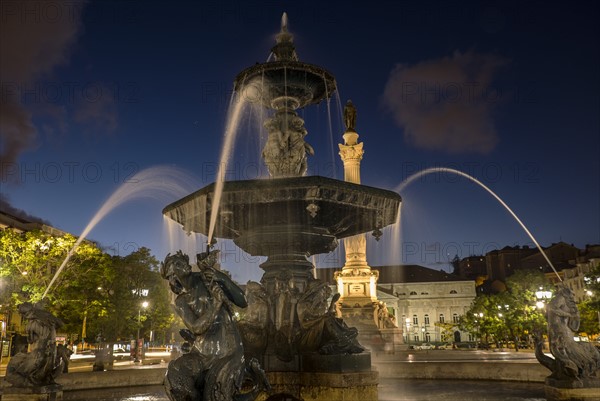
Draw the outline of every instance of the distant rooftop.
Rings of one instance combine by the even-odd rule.
[[[21,216],[16,216],[0,210],[0,230],[8,229],[8,228],[23,232],[39,230],[55,236],[62,236],[68,233],[51,226],[40,220],[38,221],[33,221]]]

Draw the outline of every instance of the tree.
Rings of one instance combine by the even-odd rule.
[[[6,297],[10,293],[12,306],[25,301],[34,302],[39,302],[55,274],[76,242],[76,238],[69,234],[62,236],[54,236],[41,231],[33,231],[21,233],[8,229],[0,232],[0,276],[8,287],[9,291],[3,292],[3,301],[7,301]],[[73,281],[81,277],[81,269],[88,270],[100,263],[103,256],[102,251],[94,244],[90,242],[82,242],[75,251],[61,274],[57,278],[46,299],[47,303],[51,305],[55,299],[62,297],[62,293]],[[73,270],[77,270],[78,274],[73,276]]]
[[[580,324],[579,331],[585,333],[589,336],[597,336],[600,332],[599,328],[600,320],[600,313],[597,309],[592,306],[592,302],[588,301],[580,302],[578,305],[580,316]]]
[[[503,329],[503,322],[499,313],[498,305],[501,305],[502,301],[499,295],[480,295],[475,298],[466,314],[461,317],[459,327],[463,330],[473,333],[481,340],[486,343],[496,342],[502,337]]]
[[[596,260],[595,264],[592,265],[590,272],[585,275],[584,280],[586,288],[590,297],[589,302],[589,306],[597,311],[600,311],[600,261]],[[588,262],[592,264],[592,261]]]
[[[106,290],[110,283],[113,268],[110,256],[101,252],[95,260],[73,260],[73,268],[62,271],[63,279],[53,292],[51,310],[65,322],[64,331],[74,339],[84,334],[84,329],[89,333],[87,322],[95,317],[107,314],[110,302],[110,295]],[[97,335],[91,326],[93,335]],[[87,335],[86,338],[95,338]]]
[[[535,270],[518,270],[514,274],[507,278],[508,293],[506,299],[511,310],[508,314],[507,323],[511,336],[515,341],[515,347],[517,347],[519,339],[525,336],[529,342],[532,335],[536,332],[545,333],[547,329],[547,325],[545,317],[545,310],[538,308],[536,304],[538,300],[536,294],[538,290],[552,291],[553,287],[542,272]]]
[[[151,254],[148,248],[143,247],[126,256],[112,256],[113,265],[109,284],[105,287],[109,295],[106,313],[100,316],[93,325],[94,330],[102,332],[103,337],[110,341],[115,341],[136,338],[138,327],[142,335],[149,334],[150,330],[157,331],[164,330],[170,326],[174,318],[170,308],[170,296],[166,281],[162,279],[158,271],[159,262]],[[141,305],[143,301],[148,301],[148,306],[145,310]]]
[[[107,340],[127,340],[135,338],[139,326],[142,333],[148,333],[151,329],[160,331],[170,327],[174,319],[170,306],[169,292],[166,281],[161,278],[158,269],[158,262],[147,248],[141,248],[124,257],[111,257],[92,242],[83,241],[75,250],[43,301],[45,308],[65,322],[62,332],[70,335],[72,341],[81,340],[80,335],[84,335],[90,342],[101,336]],[[17,305],[25,301],[39,302],[56,272],[77,240],[73,235],[54,236],[41,231],[21,233],[9,229],[0,231],[0,304],[15,310]],[[149,301],[149,308],[143,312],[140,305],[143,299]],[[141,290],[149,290],[146,297]]]
[[[451,323],[445,322],[443,323],[439,322],[435,322],[435,326],[440,328],[440,337],[442,342],[452,342],[453,340],[454,333],[457,327],[457,323]]]
[[[589,273],[586,274],[584,278],[585,288],[588,298],[577,306],[580,312],[581,320],[580,330],[587,333],[589,335],[596,335],[600,334],[600,261],[596,260],[590,260],[588,263],[592,264]]]
[[[524,338],[530,339],[530,335],[537,331],[545,332],[546,326],[544,311],[536,307],[536,293],[540,288],[545,289],[552,288],[543,273],[537,271],[519,270],[507,279],[507,291],[498,294],[488,295],[480,294],[474,300],[469,311],[461,318],[461,328],[476,334],[486,342],[493,340],[499,345],[502,341],[506,342],[509,338],[515,342],[517,348],[520,340]]]

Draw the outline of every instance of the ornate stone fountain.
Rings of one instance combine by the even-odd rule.
[[[370,357],[356,341],[357,332],[335,317],[335,295],[332,300],[328,286],[313,277],[313,265],[306,258],[311,255],[332,252],[340,239],[367,232],[380,236],[382,228],[395,222],[401,200],[400,196],[394,192],[318,176],[305,176],[307,169],[307,156],[313,154],[313,148],[304,141],[307,131],[296,110],[331,97],[337,88],[334,76],[321,67],[299,61],[293,43],[293,36],[287,31],[287,18],[284,13],[280,32],[276,37],[272,60],[243,70],[235,79],[235,89],[238,94],[250,89],[258,91],[263,106],[273,113],[264,125],[268,132],[268,138],[262,154],[270,174],[270,179],[225,182],[219,204],[214,204],[216,185],[211,184],[165,207],[163,214],[181,224],[186,232],[208,234],[212,208],[220,208],[213,235],[217,238],[232,239],[236,245],[253,256],[268,256],[261,267],[265,272],[260,283],[249,283],[245,292],[249,301],[248,312],[242,312],[240,324],[246,354],[258,359],[266,371],[275,392],[306,399],[344,399],[350,391],[356,399],[377,400],[377,374],[371,370]]]

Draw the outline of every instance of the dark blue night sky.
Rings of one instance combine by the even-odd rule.
[[[357,130],[366,150],[362,163],[362,184],[393,189],[414,172],[429,167],[452,167],[473,175],[497,193],[515,211],[544,247],[561,240],[580,247],[600,241],[599,13],[594,6],[583,3],[551,5],[546,2],[443,2],[399,1],[365,3],[252,1],[248,2],[136,1],[6,1],[2,2],[1,60],[2,104],[0,124],[1,188],[2,202],[46,220],[61,229],[78,235],[109,195],[137,172],[152,166],[175,166],[195,178],[186,181],[189,193],[214,181],[234,78],[243,68],[267,60],[282,13],[286,10],[300,60],[326,67],[336,78],[339,92],[332,100],[302,111],[309,133],[306,139],[317,152],[309,161],[309,173],[344,178],[337,150],[343,130],[340,105],[351,99],[358,109]],[[464,178],[438,173],[418,180],[404,189],[400,238],[389,234],[379,243],[369,244],[369,263],[413,263],[448,269],[448,259],[482,253],[508,245],[532,245],[528,236],[491,196]],[[170,251],[163,228],[162,208],[183,195],[174,193],[129,202],[108,215],[88,237],[124,255],[139,246],[148,246],[160,260]],[[253,114],[244,115],[233,162],[228,168],[228,179],[252,179],[266,173],[258,157],[264,137]],[[255,260],[239,254],[229,243],[223,263],[240,281],[261,275]],[[342,251],[315,259],[320,266],[341,266]]]

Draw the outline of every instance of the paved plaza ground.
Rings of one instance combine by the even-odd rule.
[[[543,383],[491,382],[434,380],[409,380],[387,379],[383,378],[379,386],[379,401],[427,401],[431,400],[454,401],[545,401]],[[169,401],[162,386],[152,386],[142,389],[112,389],[88,391],[68,392],[64,394],[63,401]]]
[[[379,401],[425,401],[429,400],[462,401],[545,401],[543,382],[533,383],[498,381],[448,380],[398,379],[381,374],[379,388]],[[376,368],[380,365],[394,366],[398,370],[405,364],[441,361],[451,362],[468,361],[486,362],[491,364],[509,361],[530,364],[538,364],[532,352],[455,351],[451,350],[433,351],[410,351],[388,354],[373,355],[373,364]],[[69,391],[64,393],[64,401],[169,401],[162,386],[139,387],[78,391]],[[165,363],[144,366],[128,361],[115,363],[114,369],[151,369],[155,367],[166,367]],[[91,371],[91,362],[80,361],[71,365],[71,372]],[[381,370],[389,373],[389,368]]]

